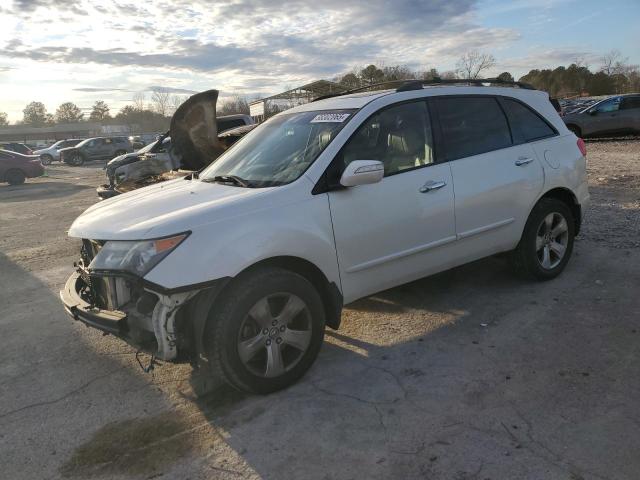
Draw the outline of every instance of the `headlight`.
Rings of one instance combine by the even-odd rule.
[[[141,277],[145,275],[156,265],[180,244],[188,235],[188,232],[171,237],[140,241],[107,241],[92,261],[88,267],[90,271],[109,270],[127,271]]]

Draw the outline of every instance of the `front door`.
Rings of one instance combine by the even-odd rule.
[[[600,103],[589,110],[588,116],[585,121],[582,133],[585,135],[598,135],[610,133],[615,133],[624,130],[623,124],[619,110],[621,101],[621,97],[615,97]]]
[[[439,248],[455,240],[454,199],[450,165],[435,163],[430,116],[425,101],[414,101],[384,108],[364,122],[337,156],[332,166],[340,171],[353,160],[379,160],[385,165],[385,176],[380,183],[330,191],[329,198],[344,297],[347,302],[390,287],[416,279],[438,270],[447,262],[446,256],[439,255]]]

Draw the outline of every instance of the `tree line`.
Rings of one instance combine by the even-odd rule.
[[[517,80],[531,84],[537,89],[546,91],[553,97],[565,97],[585,95],[595,96],[636,92],[640,92],[640,68],[636,65],[630,65],[627,58],[623,57],[616,49],[602,56],[594,74],[589,65],[579,58],[569,66],[560,66],[554,69],[533,69]],[[435,78],[450,79],[476,79],[486,77],[488,71],[494,70],[496,61],[493,55],[473,50],[460,57],[454,70],[439,72],[438,68],[429,68],[421,70],[413,70],[405,66],[387,66],[369,65],[363,68],[353,70],[333,79],[349,90],[379,83],[410,79],[431,80]],[[499,74],[497,78],[507,81],[514,81],[513,75],[506,71]]]

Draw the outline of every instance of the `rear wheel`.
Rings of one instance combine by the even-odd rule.
[[[84,164],[85,160],[84,156],[80,153],[74,153],[70,155],[68,160],[67,163],[73,166],[80,166]]]
[[[516,249],[512,254],[512,259],[516,270],[528,277],[540,280],[548,280],[556,277],[563,271],[570,258],[573,248],[575,232],[575,222],[570,208],[562,201],[551,198],[542,198],[532,211],[526,224],[522,238]]]
[[[305,278],[295,273],[277,268],[269,268],[260,270],[238,279],[211,313],[205,333],[207,355],[215,377],[221,376],[227,383],[240,390],[255,393],[267,393],[282,389],[296,382],[310,368],[317,356],[323,341],[325,320],[324,311],[320,296],[312,284]]]
[[[5,176],[6,181],[11,185],[19,185],[24,183],[26,178],[24,174],[21,170],[14,169],[7,172]]]
[[[53,159],[53,158],[51,155],[47,154],[42,154],[40,158],[42,164],[45,165],[49,165],[52,163]]]

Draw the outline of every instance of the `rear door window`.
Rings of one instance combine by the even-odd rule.
[[[622,100],[620,108],[622,110],[629,110],[633,109],[640,110],[640,96],[635,96],[633,97],[624,97]]]
[[[512,146],[512,139],[507,120],[497,100],[493,97],[466,96],[462,97],[444,97],[435,99],[441,126],[446,160],[453,160],[480,154]]]
[[[503,98],[502,101],[508,117],[512,130],[514,138],[514,142],[518,144],[554,136],[556,133],[552,127],[536,113],[523,104],[515,100]]]

